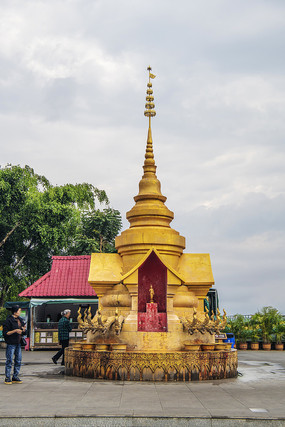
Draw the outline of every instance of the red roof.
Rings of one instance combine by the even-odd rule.
[[[91,256],[88,255],[84,256],[53,256],[52,259],[53,259],[51,271],[47,273],[18,295],[22,297],[96,297],[96,293],[88,282],[90,263]]]

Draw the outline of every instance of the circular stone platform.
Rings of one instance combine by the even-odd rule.
[[[109,380],[150,381],[193,381],[232,378],[237,376],[237,366],[238,362],[236,350],[226,351],[192,351],[170,352],[161,353],[157,352],[128,352],[110,351],[78,350],[67,348],[65,351],[65,357],[66,375]]]

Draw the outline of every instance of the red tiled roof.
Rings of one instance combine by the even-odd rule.
[[[91,256],[88,255],[84,256],[53,256],[52,259],[53,259],[51,271],[47,273],[25,290],[18,295],[22,297],[96,297],[96,293],[88,282],[90,263]]]

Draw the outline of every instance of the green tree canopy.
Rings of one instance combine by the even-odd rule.
[[[109,207],[109,201],[106,192],[86,183],[73,185],[54,186],[43,176],[37,175],[29,165],[24,167],[8,165],[0,170],[0,306],[3,306],[4,299],[11,298],[36,280],[50,269],[52,255],[79,255],[102,251],[111,252],[115,251],[114,244],[114,239],[121,227],[121,217],[119,212]],[[97,209],[97,203],[106,205],[104,210]]]
[[[77,232],[73,240],[73,244],[69,249],[69,254],[75,255],[76,254],[89,254],[93,252],[116,252],[114,241],[115,238],[121,228],[122,224],[121,216],[119,211],[107,207],[101,211],[102,210],[83,211],[80,217],[80,221],[77,228]]]

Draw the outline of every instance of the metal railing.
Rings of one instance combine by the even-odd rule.
[[[250,314],[241,315],[244,317],[244,319],[249,320],[250,320],[253,315],[251,314]],[[227,315],[227,319],[229,320],[233,320],[236,315]],[[282,317],[285,322],[285,314],[282,314]]]

